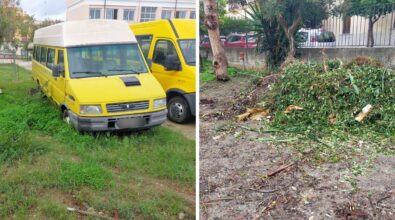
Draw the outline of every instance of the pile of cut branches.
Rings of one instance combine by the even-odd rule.
[[[354,134],[373,132],[387,137],[395,136],[395,71],[385,68],[375,62],[358,62],[352,61],[344,65],[338,60],[331,60],[326,62],[327,68],[322,64],[296,63],[286,67],[271,91],[264,98],[265,107],[269,109],[274,114],[272,125],[286,131],[301,132],[312,131],[318,136],[336,130]],[[359,122],[356,118],[367,105],[369,110]],[[298,106],[299,110],[291,111],[285,111],[291,106]]]

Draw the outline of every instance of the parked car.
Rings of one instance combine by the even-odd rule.
[[[248,36],[247,43],[245,34],[232,34],[228,36],[224,44],[225,47],[232,48],[256,48],[257,44],[257,38],[254,36]]]
[[[201,40],[200,47],[203,48],[210,48],[210,43],[209,38],[210,37],[206,36]],[[224,36],[220,36],[220,39],[222,43],[223,46],[225,41],[226,41],[226,37]]]
[[[325,30],[326,29],[301,29],[299,32],[299,37],[302,43],[301,46],[304,47],[332,47],[336,46],[336,38],[333,32]]]

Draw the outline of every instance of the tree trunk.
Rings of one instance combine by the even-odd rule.
[[[374,22],[373,18],[369,18],[368,27],[368,32],[367,47],[373,47],[374,45],[374,41],[373,32]]]
[[[296,53],[296,49],[294,35],[297,28],[302,20],[302,17],[299,12],[297,17],[293,22],[291,26],[288,26],[288,25],[284,16],[280,15],[277,18],[278,21],[280,25],[283,29],[288,39],[289,43],[289,48],[286,60],[291,61],[289,60],[294,60],[295,55]]]
[[[217,2],[214,0],[204,0],[204,5],[205,19],[204,23],[207,28],[212,52],[213,56],[213,65],[215,73],[217,80],[225,81],[229,80],[229,77],[227,71],[228,64],[224,49],[221,42],[220,38],[219,27],[219,22],[217,10]]]

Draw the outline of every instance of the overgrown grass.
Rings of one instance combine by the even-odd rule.
[[[243,70],[233,67],[228,67],[228,74],[230,77],[243,76],[243,75],[254,76],[257,78],[268,75],[270,73],[269,72],[265,70],[261,71],[247,70]],[[216,79],[215,76],[211,61],[209,60],[203,60],[202,65],[203,66],[200,71],[200,82],[207,82],[212,81]]]
[[[360,155],[362,151],[366,155],[380,153],[395,153],[388,146],[393,145],[395,140],[395,71],[375,65],[360,65],[348,64],[344,66],[337,60],[327,62],[329,70],[325,72],[322,64],[314,64],[296,63],[286,68],[269,94],[263,98],[266,107],[273,111],[273,120],[270,125],[276,130],[298,138],[294,142],[294,147],[304,153],[311,153],[317,161],[331,161],[335,162],[343,158],[348,158],[354,155]],[[355,120],[356,115],[368,104],[373,106],[372,112],[360,123]],[[301,106],[305,110],[299,111],[283,112],[291,105]],[[301,140],[306,141],[301,144]]]
[[[26,219],[33,215],[40,219],[66,219],[76,217],[65,209],[68,205],[85,210],[87,206],[110,217],[117,213],[119,217],[127,219],[134,217],[154,218],[161,219],[175,218],[179,212],[187,213],[188,218],[194,218],[193,208],[174,191],[180,190],[194,192],[195,174],[195,143],[185,138],[180,134],[163,127],[158,127],[142,133],[114,133],[80,134],[61,121],[57,107],[39,94],[30,95],[29,90],[35,86],[28,71],[18,68],[20,79],[15,81],[11,65],[0,65],[0,87],[4,93],[0,95],[0,171],[3,175],[0,179],[0,218],[17,218]],[[154,185],[173,183],[165,189],[159,189]]]

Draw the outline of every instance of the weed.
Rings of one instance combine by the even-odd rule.
[[[351,187],[352,187],[352,191],[354,192],[358,191],[359,187],[358,189],[358,183],[355,177],[351,176],[345,176],[345,180],[350,183]]]
[[[59,185],[66,190],[78,189],[82,186],[88,186],[94,189],[98,190],[102,190],[106,188],[111,184],[112,176],[109,172],[105,170],[100,166],[93,162],[76,163],[68,162],[63,162],[60,168]]]
[[[223,132],[227,132],[235,129],[236,128],[236,124],[233,122],[226,122],[215,126],[214,129],[214,130],[216,133]]]
[[[267,70],[258,71],[250,70],[243,70],[233,67],[228,67],[228,75],[232,77],[241,76],[248,76],[252,77],[251,82],[251,84],[255,84],[259,82],[259,79],[270,74],[271,72]],[[202,82],[206,82],[215,80],[215,76],[211,61],[207,60],[203,60],[203,64],[202,62],[203,67],[200,72],[200,81]]]

